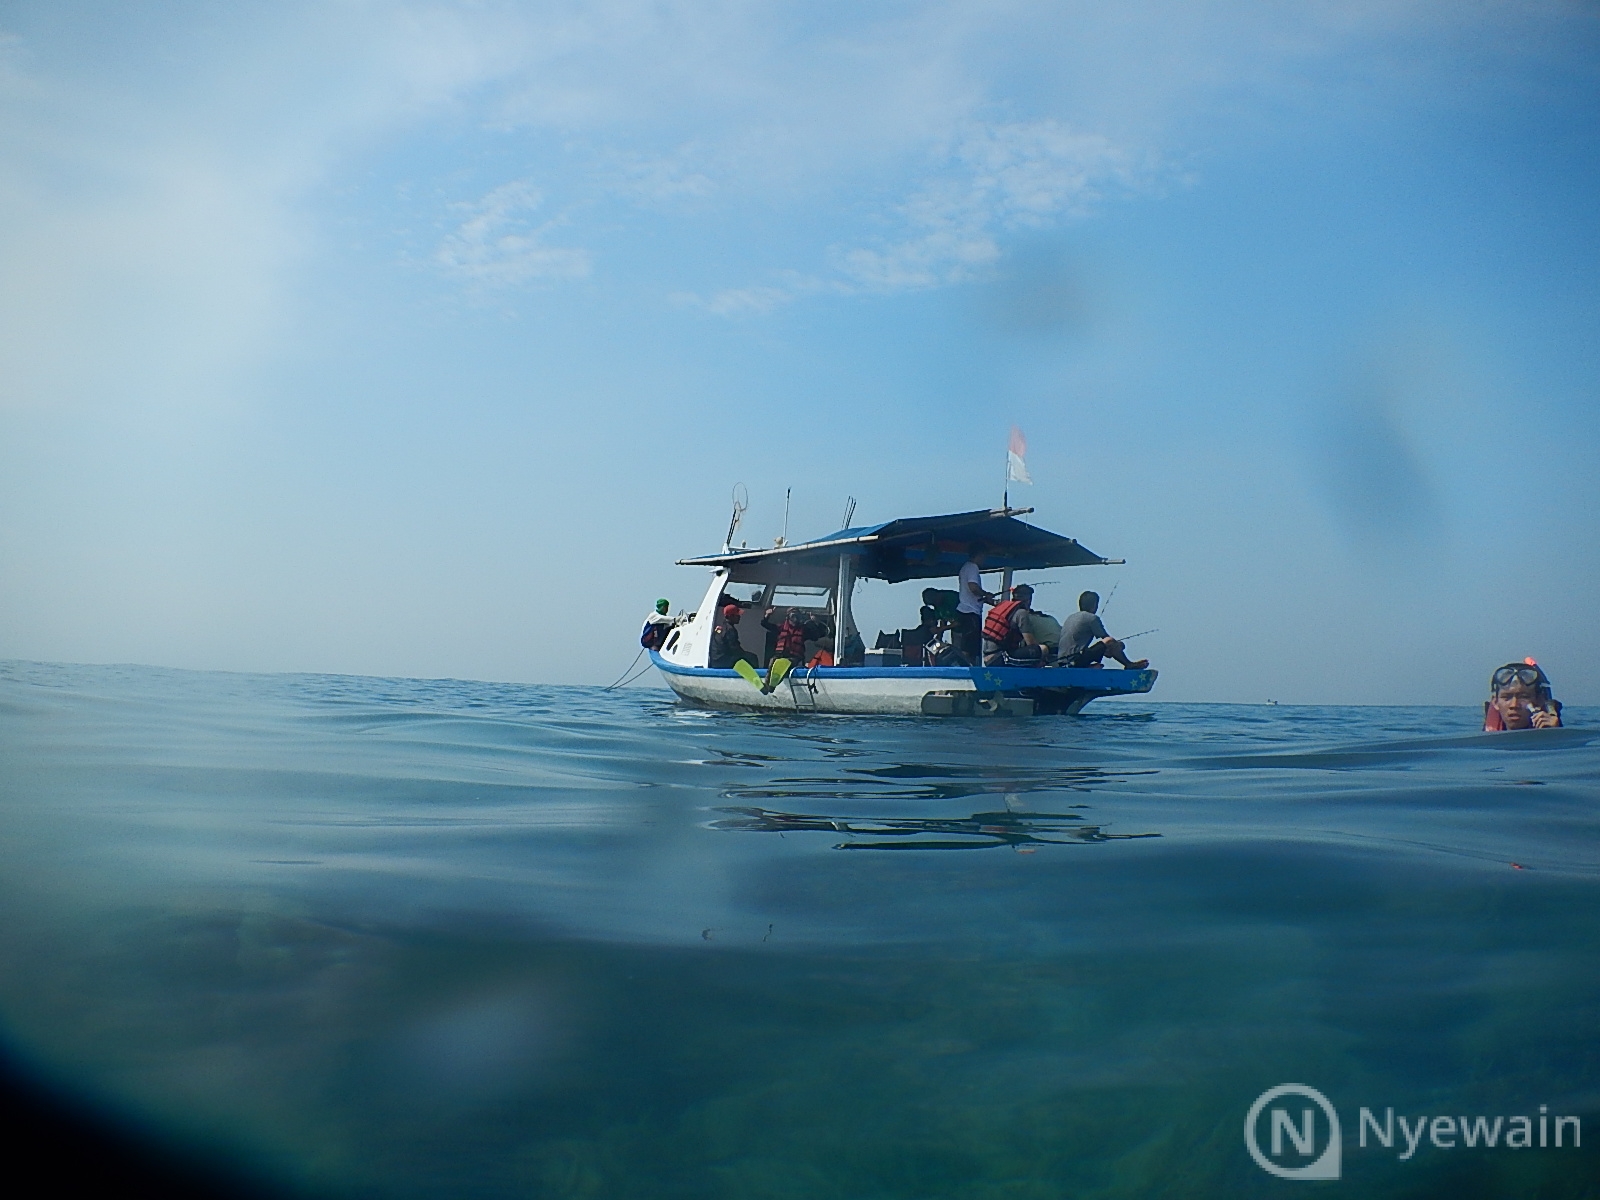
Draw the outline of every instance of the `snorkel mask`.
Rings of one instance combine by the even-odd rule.
[[[1529,689],[1536,698],[1549,698],[1551,694],[1551,684],[1544,672],[1532,658],[1527,658],[1521,663],[1509,663],[1495,670],[1491,678],[1491,695],[1496,695],[1518,683]]]

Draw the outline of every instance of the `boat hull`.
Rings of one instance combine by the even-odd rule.
[[[796,670],[770,694],[764,694],[733,670],[682,666],[652,651],[651,660],[680,699],[699,705],[728,710],[919,715],[931,712],[966,713],[1034,712],[1073,714],[1097,697],[1149,693],[1159,673],[1154,670],[1117,670],[1089,668],[951,667],[825,667]]]

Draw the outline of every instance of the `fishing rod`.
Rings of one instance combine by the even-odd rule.
[[[1120,584],[1120,579],[1113,584],[1111,591],[1103,602],[1098,606],[1098,614],[1103,618]]]
[[[741,482],[735,484],[732,493],[733,506],[730,521],[723,548],[725,553],[732,549],[731,540],[742,521],[744,514],[748,508],[748,491],[745,485]]]
[[[1143,631],[1127,636],[1128,637],[1117,639],[1123,642],[1152,633],[1159,632],[1159,628],[1154,628]]]

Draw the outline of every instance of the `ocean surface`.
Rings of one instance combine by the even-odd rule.
[[[0,1035],[14,1064],[159,1146],[212,1161],[280,1196],[996,1200],[1113,1196],[1600,1196],[1600,711],[1569,708],[1567,730],[1481,736],[1479,709],[1095,703],[1078,719],[781,717],[697,712],[662,692],[323,676],[268,676],[0,663]],[[1344,1121],[1342,1178],[1308,1186],[1266,1174],[1244,1146],[1244,1117],[1264,1090],[1291,1081],[1320,1090]],[[1357,1124],[1362,1106],[1378,1116],[1579,1116],[1582,1145],[1475,1148],[1429,1133],[1408,1157]]]

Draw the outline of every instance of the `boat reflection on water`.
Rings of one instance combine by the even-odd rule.
[[[852,840],[837,843],[834,849],[902,850],[979,849],[1006,846],[1021,848],[1033,845],[1090,843],[1158,837],[1159,833],[1107,833],[1102,825],[1089,824],[1077,814],[1007,811],[975,813],[965,818],[863,818],[797,814],[757,807],[728,807],[715,810],[734,815],[709,823],[712,829],[764,832],[830,832],[848,834]]]
[[[976,804],[991,803],[1003,796],[1013,814],[1047,816],[1022,812],[1016,798],[1022,794],[1073,792],[1088,793],[1104,785],[1158,772],[1144,769],[1107,770],[1099,767],[1050,766],[1042,769],[997,768],[990,765],[934,765],[919,763],[874,767],[846,767],[838,774],[797,777],[776,776],[756,785],[733,786],[723,790],[722,797],[730,800],[893,801],[968,801]],[[763,761],[724,755],[716,765],[765,766]]]

